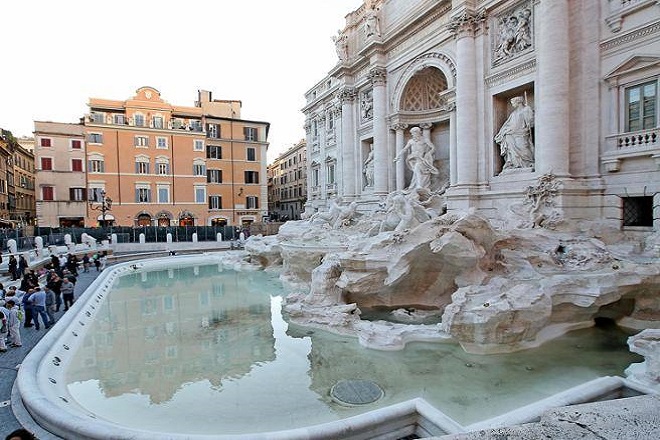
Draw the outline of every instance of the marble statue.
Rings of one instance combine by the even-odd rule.
[[[660,329],[646,329],[639,333],[628,338],[627,342],[631,352],[637,353],[645,357],[645,361],[640,364],[633,364],[626,372],[634,379],[640,382],[656,387],[660,387]]]
[[[498,38],[497,45],[494,50],[493,59],[495,64],[502,62],[532,46],[532,36],[530,24],[531,20],[531,10],[525,7],[513,13],[500,18],[498,24]]]
[[[338,30],[338,35],[332,37],[333,42],[335,43],[335,47],[337,55],[340,61],[345,61],[348,57],[348,39],[347,35],[340,30]]]
[[[413,127],[410,131],[412,137],[401,151],[395,156],[395,162],[400,161],[404,154],[407,154],[406,161],[407,166],[412,172],[412,178],[408,189],[426,188],[430,188],[431,184],[431,175],[436,175],[440,172],[434,165],[434,156],[435,146],[428,140],[423,137],[420,127]]]
[[[370,149],[368,155],[363,164],[363,172],[365,183],[365,187],[373,187],[374,183],[374,157],[373,144],[370,144]]]
[[[531,168],[534,166],[534,146],[532,142],[532,132],[534,124],[534,117],[533,110],[526,104],[521,96],[512,97],[510,101],[514,109],[500,129],[494,139],[500,146],[501,150],[501,154],[505,162],[503,167],[503,171],[512,169]]]
[[[310,217],[307,221],[313,224],[327,224],[333,229],[338,229],[350,223],[353,218],[357,215],[357,202],[351,202],[348,206],[344,207],[339,205],[336,199],[330,199],[329,209],[326,211],[320,211],[310,216]]]
[[[376,37],[377,38],[381,36],[380,25],[380,20],[378,16],[379,9],[372,3],[367,9],[365,15],[365,23],[364,27],[365,37],[368,39],[372,37]]]
[[[367,91],[363,92],[362,91],[360,104],[361,118],[363,121],[373,119],[373,103],[372,90]]]

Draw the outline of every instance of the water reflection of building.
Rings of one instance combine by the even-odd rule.
[[[85,337],[84,344],[76,355],[70,370],[70,382],[98,379],[104,394],[109,397],[135,391],[148,396],[153,404],[168,401],[184,384],[207,380],[216,388],[221,388],[223,379],[242,377],[256,364],[275,360],[274,340],[270,314],[270,296],[264,290],[262,281],[254,278],[264,274],[238,275],[233,272],[222,273],[216,266],[178,268],[165,271],[138,273],[121,278],[112,294],[97,315],[94,326]]]

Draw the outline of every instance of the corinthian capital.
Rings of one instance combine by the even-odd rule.
[[[460,38],[468,36],[474,36],[479,28],[484,22],[486,19],[486,12],[483,10],[477,12],[468,10],[463,12],[462,14],[451,17],[448,28],[455,38]]]
[[[368,72],[368,77],[374,86],[379,85],[384,85],[386,81],[386,72],[385,68],[381,67],[374,67]]]
[[[345,87],[337,93],[337,97],[342,103],[347,102],[352,102],[355,98],[357,93],[356,92],[355,88],[351,87]]]

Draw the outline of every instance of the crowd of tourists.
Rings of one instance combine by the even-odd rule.
[[[13,285],[6,287],[0,282],[0,353],[8,351],[8,347],[22,347],[21,326],[25,329],[31,328],[36,331],[40,331],[42,327],[47,331],[56,321],[55,313],[59,312],[62,307],[65,312],[73,305],[75,296],[75,287],[79,269],[87,273],[93,265],[99,271],[103,270],[108,255],[104,252],[91,255],[86,254],[80,259],[73,253],[61,256],[53,255],[48,263],[38,271],[31,269],[20,270],[18,264],[15,273],[9,268],[12,281],[20,280],[19,285]]]

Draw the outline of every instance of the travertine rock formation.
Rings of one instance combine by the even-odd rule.
[[[660,325],[660,308],[655,294],[660,286],[660,265],[655,257],[624,258],[602,241],[587,235],[536,228],[495,230],[488,220],[473,213],[435,217],[410,229],[379,232],[379,223],[386,220],[382,213],[348,220],[341,228],[303,221],[285,223],[276,239],[249,239],[245,249],[262,265],[277,264],[276,249],[280,250],[284,279],[303,289],[301,293],[288,295],[286,308],[292,320],[304,325],[319,326],[335,332],[356,335],[364,345],[384,349],[399,349],[410,340],[457,340],[467,351],[481,353],[506,352],[536,346],[569,330],[594,325],[594,318],[610,318],[628,327],[640,329]],[[374,309],[435,311],[443,317],[437,325],[405,324],[360,319],[361,312]]]

